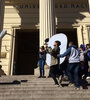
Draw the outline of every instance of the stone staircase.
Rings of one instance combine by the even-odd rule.
[[[68,85],[68,80],[67,82],[63,81],[63,83],[62,83],[64,87],[56,87],[52,84],[54,84],[52,79],[50,78],[38,78],[35,76],[4,76],[0,77],[0,100],[90,100],[90,84],[88,84],[88,89],[79,90],[75,90],[74,87],[70,87],[66,86]],[[90,79],[88,82],[90,83]]]

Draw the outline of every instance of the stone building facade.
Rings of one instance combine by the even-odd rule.
[[[89,9],[88,0],[51,0],[26,0],[5,0],[4,22],[3,28],[7,30],[8,33],[12,35],[12,36],[7,35],[2,39],[1,54],[1,62],[2,68],[7,75],[11,75],[16,74],[18,75],[23,74],[34,74],[34,70],[38,56],[37,53],[38,55],[39,44],[42,45],[44,41],[44,39],[49,37],[49,38],[53,35],[59,33],[63,33],[67,35],[68,39],[68,41],[72,41],[77,45],[90,43],[90,16]],[[55,5],[55,9],[53,9],[54,7]],[[55,15],[55,19],[54,21],[54,17]],[[39,2],[42,1],[44,2]],[[55,10],[54,12],[52,11]],[[40,28],[40,33],[39,31]],[[40,7],[40,11],[39,9]],[[47,26],[48,24],[48,28]],[[34,64],[34,68],[33,66]]]

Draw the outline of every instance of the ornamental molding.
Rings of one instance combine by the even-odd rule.
[[[5,0],[5,3],[8,4],[39,4],[39,0]],[[59,4],[63,4],[61,3],[65,4],[74,3],[75,4],[84,3],[88,3],[88,0],[55,0],[55,5]]]
[[[5,0],[5,3],[8,4],[12,5],[15,4],[39,4],[39,0]]]

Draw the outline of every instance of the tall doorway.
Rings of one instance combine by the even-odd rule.
[[[14,56],[15,54],[14,58],[13,73],[15,75],[34,75],[34,68],[37,67],[38,58],[39,48],[39,31],[37,30],[38,31],[30,30],[18,30],[20,29],[16,30],[16,34],[15,45],[15,52]]]
[[[63,33],[67,36],[68,40],[68,42],[72,41],[74,44],[78,46],[77,34],[77,30],[75,29],[59,29],[58,28],[57,33]]]

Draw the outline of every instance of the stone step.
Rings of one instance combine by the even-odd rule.
[[[65,89],[59,88],[51,88],[47,89],[46,87],[45,89],[43,88],[38,89],[40,88],[30,88],[32,89],[28,88],[30,89],[26,88],[21,88],[17,89],[12,87],[12,89],[7,88],[9,89],[4,88],[0,89],[0,92],[5,92],[10,91],[8,92],[12,92],[16,91],[14,92],[18,91],[21,92],[22,91],[26,92],[27,90],[29,92],[34,91],[32,92],[36,91],[40,91],[45,92],[50,91],[51,92],[55,91],[62,92],[69,92],[69,91],[73,92],[74,90],[74,92],[78,91],[73,88],[63,88]],[[82,89],[84,90],[80,89],[82,90],[78,90],[82,92],[86,91],[90,91],[90,90],[88,90]]]
[[[72,94],[78,95],[82,95],[82,94],[86,95],[90,95],[90,92],[88,91],[72,91],[74,90],[70,91],[55,91],[57,90],[52,91],[48,90],[50,91],[16,91],[18,92],[14,91],[5,91],[1,92],[0,90],[0,96],[6,95],[4,96],[9,95],[15,95],[13,94],[18,95],[25,95],[23,94],[28,95],[33,95],[31,94],[38,95],[57,95],[55,94],[60,95],[62,95],[66,93],[69,95],[74,95]]]
[[[49,95],[48,93],[47,95],[41,94],[35,94],[31,93],[33,94],[23,94],[19,95],[21,94],[17,95],[18,94],[14,95],[16,94],[12,95],[4,95],[0,96],[0,98],[23,98],[23,99],[27,97],[28,98],[43,98],[41,99],[45,98],[43,99],[48,98],[60,98],[58,99],[63,98],[75,98],[77,99],[81,98],[85,99],[86,98],[90,98],[90,95],[88,94],[79,94],[81,95],[77,94],[64,94],[66,95],[62,94],[57,95],[59,94]]]
[[[83,98],[85,99],[79,98],[1,98],[0,100],[90,100],[90,98]]]
[[[79,98],[0,98],[0,100],[90,100],[90,98],[83,98],[85,99]]]
[[[45,79],[34,79],[28,80],[30,79],[26,80],[22,79],[24,80],[20,79],[22,80],[19,79],[5,79],[1,80],[0,78],[0,83],[7,82],[5,83],[9,82],[18,81],[22,83],[32,83],[30,82],[37,83],[50,83],[55,82],[51,79],[47,79],[49,78]],[[90,80],[86,81],[89,83],[90,83]],[[65,82],[69,82],[67,81],[62,81]]]
[[[90,100],[90,87],[89,87],[90,85],[88,84],[88,89],[86,90],[80,90],[78,91],[73,88],[75,87],[68,87],[69,82],[67,82],[63,81],[62,84],[66,86],[64,87],[56,87],[53,85],[54,83],[52,79],[50,78],[42,78],[44,79],[40,78],[40,79],[35,76],[31,76],[27,75],[29,76],[12,76],[4,77],[6,76],[0,77],[0,100],[77,100],[75,99],[80,100]],[[88,81],[89,83],[90,81],[90,80]]]
[[[38,80],[39,79],[41,80],[46,79],[52,79],[50,78],[45,77],[47,78],[39,78],[37,77],[39,76],[29,75],[24,76],[26,75],[18,76],[20,75],[16,76],[2,76],[1,75],[0,80],[3,79],[21,79],[19,80],[24,79],[28,79],[26,80],[32,79],[30,80],[34,79]]]

